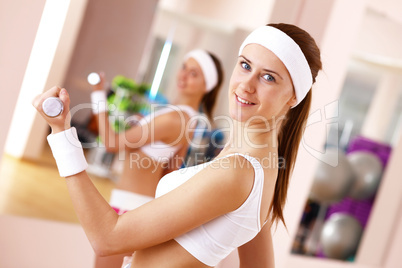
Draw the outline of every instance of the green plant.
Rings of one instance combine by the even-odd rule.
[[[147,97],[147,93],[149,92],[150,88],[150,84],[144,83],[138,84],[132,79],[126,77],[122,75],[118,75],[113,78],[111,86],[113,93],[109,95],[108,100],[108,104],[113,104],[116,110],[109,111],[109,115],[114,115],[109,117],[110,122],[113,129],[117,132],[123,131],[128,129],[130,127],[124,122],[124,118],[136,113],[144,113],[148,110],[149,104]]]

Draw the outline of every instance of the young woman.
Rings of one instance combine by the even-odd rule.
[[[93,87],[92,102],[95,106],[94,112],[99,123],[99,135],[108,152],[115,152],[124,151],[124,160],[123,171],[117,182],[116,189],[112,190],[110,204],[120,214],[137,207],[153,199],[155,195],[156,186],[166,170],[173,170],[179,168],[187,150],[189,142],[196,123],[196,119],[200,106],[211,120],[216,98],[223,81],[223,71],[220,62],[216,56],[204,50],[198,49],[186,54],[181,68],[177,74],[177,95],[172,105],[167,105],[139,121],[137,125],[122,133],[115,133],[109,123],[107,111],[100,103],[106,103],[106,93],[104,89],[105,79],[101,73],[101,82]]]
[[[229,141],[218,157],[208,163],[172,172],[163,177],[158,184],[155,199],[131,211],[119,216],[100,195],[85,172],[86,165],[82,150],[69,144],[70,139],[78,145],[68,117],[69,98],[66,90],[55,87],[34,99],[34,105],[42,115],[41,103],[49,96],[59,96],[67,107],[60,117],[46,119],[53,131],[48,139],[61,174],[66,180],[77,214],[90,242],[97,254],[108,255],[130,251],[134,252],[130,267],[206,267],[215,266],[233,250],[238,250],[242,267],[273,267],[272,240],[270,234],[271,224],[279,220],[284,221],[282,210],[285,202],[289,178],[294,165],[298,147],[308,115],[311,99],[311,87],[321,66],[319,49],[310,35],[296,26],[285,24],[272,24],[256,29],[247,37],[240,48],[238,60],[231,77],[228,95],[230,114],[233,125]],[[266,161],[268,157],[283,159],[286,164],[281,166],[265,164],[280,162]],[[70,148],[68,152],[62,148]],[[66,161],[74,158],[74,162]]]

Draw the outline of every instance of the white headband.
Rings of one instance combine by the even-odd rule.
[[[206,88],[207,92],[209,92],[217,85],[218,81],[218,72],[215,64],[211,56],[205,51],[200,49],[196,49],[191,51],[185,55],[184,59],[187,60],[188,58],[192,58],[196,60],[200,66],[204,76],[204,79],[206,83]]]
[[[282,31],[274,27],[268,26],[262,26],[253,31],[244,41],[241,46],[239,51],[239,55],[241,54],[245,46],[252,43],[259,44],[273,52],[283,63],[289,72],[294,86],[297,102],[292,108],[298,105],[304,98],[312,86],[312,77],[309,65],[303,53],[300,48],[294,40]]]

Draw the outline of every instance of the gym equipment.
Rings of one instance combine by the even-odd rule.
[[[321,158],[315,174],[309,197],[314,201],[328,205],[329,204],[341,201],[348,193],[354,182],[355,176],[353,169],[344,153],[336,148],[327,148],[325,153]]]
[[[338,259],[345,260],[355,254],[357,250],[363,232],[363,228],[357,219],[350,215],[345,213],[333,213],[330,217],[324,224],[320,237],[320,241],[322,248],[323,253],[326,257]]]
[[[92,85],[96,85],[100,83],[101,81],[99,74],[95,72],[93,72],[89,74],[87,78],[88,83]]]
[[[354,199],[359,200],[364,200],[372,197],[376,192],[381,180],[383,169],[382,163],[378,156],[368,151],[355,151],[348,154],[347,157],[353,169],[356,176],[355,181],[348,195]]]

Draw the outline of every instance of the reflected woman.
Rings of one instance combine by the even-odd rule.
[[[117,133],[112,128],[109,123],[106,102],[106,93],[104,89],[105,79],[101,73],[101,82],[93,87],[91,98],[95,108],[94,113],[97,118],[101,140],[107,151],[116,153],[124,150],[124,163],[122,172],[118,178],[116,188],[112,190],[110,203],[119,214],[126,212],[154,199],[156,187],[160,179],[167,170],[173,170],[180,167],[181,161],[187,151],[191,136],[195,126],[200,107],[211,121],[216,99],[223,81],[223,72],[221,63],[217,57],[210,52],[196,48],[185,55],[182,66],[177,73],[176,82],[177,94],[172,104],[156,111],[138,121],[138,123],[126,131]]]

